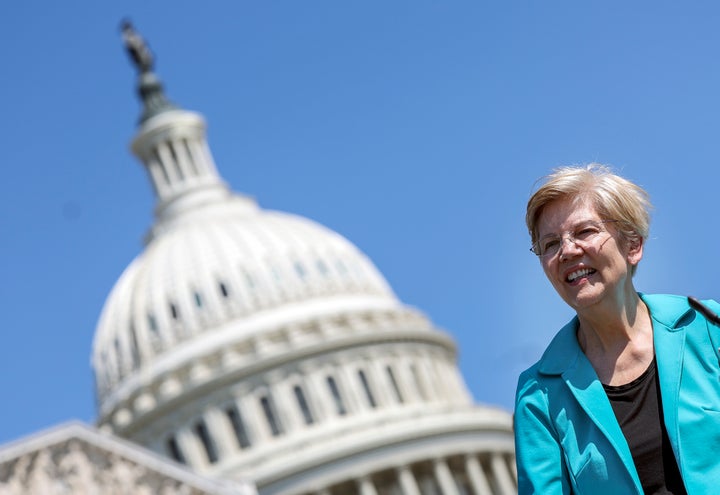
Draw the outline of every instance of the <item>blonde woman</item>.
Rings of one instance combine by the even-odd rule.
[[[599,164],[584,167],[564,167],[551,173],[528,201],[526,220],[534,251],[545,274],[561,298],[575,311],[576,316],[558,332],[539,361],[520,376],[516,399],[515,422],[516,450],[520,494],[720,494],[720,371],[718,349],[720,330],[689,305],[686,297],[637,293],[632,278],[641,260],[649,231],[649,195],[640,187]],[[717,312],[720,308],[713,300],[705,303]]]

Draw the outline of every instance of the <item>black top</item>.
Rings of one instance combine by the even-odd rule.
[[[655,358],[652,363],[642,375],[628,384],[617,386],[603,385],[613,408],[616,417],[627,440],[645,495],[687,495],[671,446],[664,423],[659,383],[657,379],[657,368]]]

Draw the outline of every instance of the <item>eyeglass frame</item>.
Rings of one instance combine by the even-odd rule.
[[[588,220],[578,223],[573,231],[567,231],[561,232],[558,236],[560,242],[559,243],[557,251],[551,255],[547,253],[542,254],[537,252],[540,248],[539,243],[544,238],[549,238],[546,236],[535,241],[529,249],[534,255],[541,259],[551,259],[559,254],[564,245],[565,237],[577,246],[579,241],[582,246],[586,245],[585,242],[576,238],[576,233],[589,224],[596,224],[598,227],[603,224],[608,223],[615,223],[620,221],[612,218],[598,221],[592,220]],[[593,239],[603,232],[609,232],[605,229],[600,231],[593,235]]]

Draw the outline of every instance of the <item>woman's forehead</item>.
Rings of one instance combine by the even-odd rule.
[[[538,231],[540,235],[556,232],[574,227],[577,223],[589,220],[598,220],[599,218],[597,211],[593,203],[586,199],[582,199],[564,198],[566,199],[557,200],[547,205],[543,210],[540,216],[538,224]]]

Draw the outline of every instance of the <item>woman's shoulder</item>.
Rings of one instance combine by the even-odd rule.
[[[672,294],[649,294],[639,293],[640,296],[647,306],[653,319],[658,321],[671,328],[678,326],[684,321],[684,317],[694,310],[687,296]],[[716,313],[720,310],[720,304],[711,299],[705,299],[700,302]]]
[[[558,331],[539,359],[531,366],[525,370],[519,375],[516,393],[516,401],[538,394],[542,396],[546,394],[552,382],[568,368],[575,365],[578,355],[581,351],[576,338],[577,318],[574,318]]]
[[[576,335],[578,324],[578,317],[574,317],[558,331],[545,349],[539,360],[526,370],[521,376],[531,376],[556,375],[560,374],[575,363],[579,352],[581,352]]]

